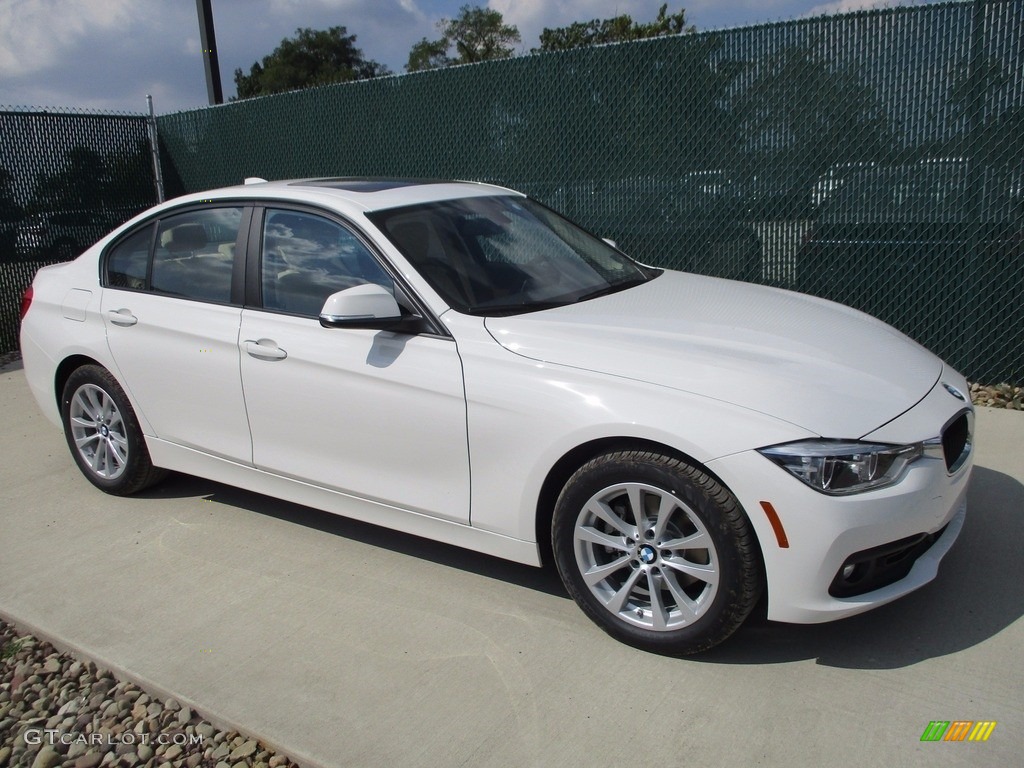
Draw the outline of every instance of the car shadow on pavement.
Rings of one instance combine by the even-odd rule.
[[[138,494],[137,498],[179,498],[202,497],[220,504],[225,504],[377,547],[493,579],[521,586],[554,596],[570,599],[554,567],[536,568],[349,518],[204,479],[175,473],[165,481],[151,490]]]
[[[960,537],[940,565],[938,577],[919,591],[870,612],[839,621],[815,625],[795,625],[755,620],[739,630],[727,643],[693,660],[721,664],[769,664],[814,659],[821,665],[855,669],[888,669],[910,666],[924,660],[956,653],[991,639],[1024,616],[1024,591],[1020,587],[1020,555],[1024,534],[1024,485],[1009,475],[976,466],[968,494],[968,513]]]
[[[1009,475],[976,466],[968,499],[968,513],[961,536],[940,566],[937,579],[911,595],[864,614],[826,624],[796,625],[771,622],[753,615],[725,644],[687,660],[706,663],[756,665],[815,659],[821,665],[855,669],[887,669],[903,667],[964,650],[992,638],[1024,616],[1024,592],[1019,587],[1021,545],[1024,539],[1024,485]],[[198,478],[177,475],[140,497],[159,498],[201,497],[377,547],[570,600],[553,567],[534,568]]]

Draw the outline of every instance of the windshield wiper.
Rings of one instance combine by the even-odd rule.
[[[602,296],[618,292],[647,282],[651,278],[641,274],[618,283],[611,284],[599,289],[583,294],[572,301],[575,303],[592,299]]]

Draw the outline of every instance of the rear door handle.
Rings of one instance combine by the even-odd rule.
[[[281,360],[287,357],[286,351],[277,346],[276,342],[270,339],[263,338],[258,340],[246,340],[244,343],[246,352],[251,356],[259,359],[268,360]]]
[[[124,327],[129,327],[137,324],[138,318],[133,315],[129,309],[125,308],[108,311],[108,319],[112,324]]]

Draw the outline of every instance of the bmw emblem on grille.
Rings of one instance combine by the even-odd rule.
[[[942,381],[942,386],[953,396],[961,401],[966,402],[966,397],[956,388]]]

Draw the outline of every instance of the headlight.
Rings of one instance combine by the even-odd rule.
[[[901,446],[851,441],[837,441],[820,439],[795,442],[759,449],[760,453],[788,471],[815,490],[830,495],[841,495],[857,493],[893,484],[899,479],[907,465],[923,455],[924,447],[921,443]]]

